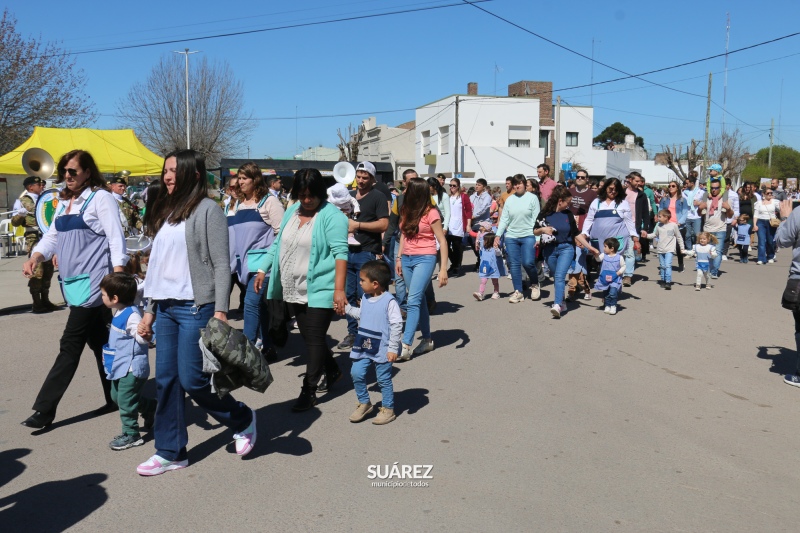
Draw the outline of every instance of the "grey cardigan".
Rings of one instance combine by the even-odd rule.
[[[186,221],[186,238],[190,273],[195,304],[199,306],[214,303],[216,312],[228,312],[229,306],[231,276],[227,220],[221,208],[211,198],[205,198],[198,205]],[[149,302],[146,311],[153,313],[153,302]]]

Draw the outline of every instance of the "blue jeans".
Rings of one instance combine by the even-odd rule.
[[[544,257],[554,278],[555,291],[554,300],[554,305],[559,305],[563,302],[566,282],[566,276],[575,254],[575,248],[573,244],[569,243],[563,243],[553,246],[545,246],[543,250]]]
[[[348,255],[348,261],[346,281],[346,294],[348,302],[351,306],[358,306],[357,302],[363,295],[363,291],[360,284],[359,272],[364,264],[376,258],[375,253],[363,251],[361,252],[350,252]],[[357,333],[358,321],[346,315],[348,334],[353,336]]]
[[[660,253],[658,254],[661,279],[662,280],[668,283],[672,283],[672,268],[673,252],[668,252],[666,253]]]
[[[512,277],[512,283],[515,291],[523,292],[521,268],[524,268],[528,275],[532,286],[539,284],[537,271],[535,263],[535,237],[532,235],[520,238],[505,237],[505,245],[507,253],[509,269]]]
[[[210,374],[202,373],[202,357],[199,345],[200,331],[214,314],[214,304],[195,307],[193,302],[180,300],[163,300],[156,302],[158,320],[157,325],[158,342],[156,350],[156,369],[157,405],[154,430],[156,454],[171,461],[187,459],[186,447],[188,440],[185,417],[185,392],[198,405],[216,420],[236,432],[244,431],[252,421],[251,410],[243,403],[235,401],[230,394],[222,398],[211,391]]]
[[[765,263],[770,259],[774,259],[775,253],[775,248],[774,241],[776,230],[777,229],[770,226],[769,221],[765,220],[757,220],[757,225],[758,245],[757,249],[758,253],[758,261]]]
[[[262,288],[260,293],[256,293],[254,289],[255,274],[251,274],[247,282],[247,286],[244,303],[244,320],[243,333],[251,342],[255,343],[259,336],[262,340],[262,346],[267,347],[270,345],[267,333],[269,327],[266,302],[262,297],[266,290],[269,278],[265,278]]]
[[[636,260],[634,248],[634,243],[633,238],[629,237],[627,246],[623,253],[623,257],[625,262],[626,269],[625,267],[624,277],[632,277],[635,267],[635,262]]]
[[[620,290],[616,287],[611,286],[606,290],[605,295],[604,302],[606,306],[616,306],[619,291]]]
[[[402,270],[408,291],[407,313],[406,322],[403,338],[403,343],[410,346],[413,342],[415,333],[419,328],[423,339],[430,339],[430,320],[425,293],[430,281],[436,262],[436,255],[402,255]]]
[[[359,402],[363,404],[371,403],[366,380],[367,373],[373,361],[367,358],[352,360],[351,375],[354,386]],[[394,401],[392,375],[392,363],[387,362],[385,363],[374,363],[377,381],[381,389],[382,399],[382,407],[390,409],[394,409]]]
[[[391,270],[395,284],[395,298],[402,311],[407,312],[407,289],[405,281],[402,276],[398,276],[396,273],[395,266],[396,262],[395,259],[399,243],[397,237],[393,237],[391,241],[391,245],[390,249],[392,264]]]
[[[719,270],[722,260],[723,250],[726,231],[719,232],[712,232],[712,234],[716,236],[718,240],[717,246],[715,246],[717,254],[717,258],[711,258],[710,263],[710,274],[715,276],[719,276]]]
[[[693,219],[687,218],[685,224],[686,233],[685,242],[685,248],[690,249],[693,245],[697,243],[697,236],[701,231],[701,224],[702,220],[701,218]]]

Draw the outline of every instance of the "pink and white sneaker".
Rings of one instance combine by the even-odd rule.
[[[180,461],[170,461],[163,458],[158,455],[153,455],[153,456],[137,467],[137,474],[144,476],[154,476],[162,474],[168,471],[180,469],[184,468],[188,466],[188,459]]]
[[[251,424],[241,433],[235,433],[233,436],[235,440],[236,453],[240,456],[244,457],[251,452],[256,442],[257,435],[256,424],[256,414],[254,410],[251,410],[252,416]]]

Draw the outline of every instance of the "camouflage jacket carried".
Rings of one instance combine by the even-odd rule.
[[[36,204],[32,198],[26,192],[20,199],[20,204],[29,212],[25,215],[16,215],[12,217],[11,222],[12,226],[24,226],[28,230],[33,230],[38,231],[38,227],[35,216]]]
[[[216,318],[212,317],[205,328],[201,329],[201,342],[205,348],[204,357],[213,357],[218,360],[220,369],[212,375],[212,383],[220,399],[233,390],[244,386],[253,390],[263,393],[273,381],[269,366],[261,353],[245,336],[243,332]]]

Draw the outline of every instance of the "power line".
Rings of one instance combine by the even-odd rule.
[[[55,57],[69,55],[76,55],[132,49],[198,41],[245,35],[282,30],[331,24],[335,23],[369,19],[418,12],[436,10],[446,8],[463,6],[464,4],[456,2],[441,5],[385,12],[381,13],[338,18],[320,21],[302,23],[250,30],[223,33],[206,36],[176,39],[148,43],[100,48],[74,52],[69,52],[40,56],[38,57]],[[477,2],[486,2],[492,0],[473,0]]]
[[[610,69],[627,75],[623,77],[586,84],[558,90],[563,91],[598,85],[635,78],[657,86],[694,96],[698,96],[705,99],[705,96],[678,90],[640,77],[695,64],[717,58],[762,46],[800,35],[800,31],[730,51],[690,61],[637,74],[631,74],[601,62],[536,33],[477,5],[477,1],[461,0],[466,4],[470,5],[484,12],[521,30],[578,56]]]

